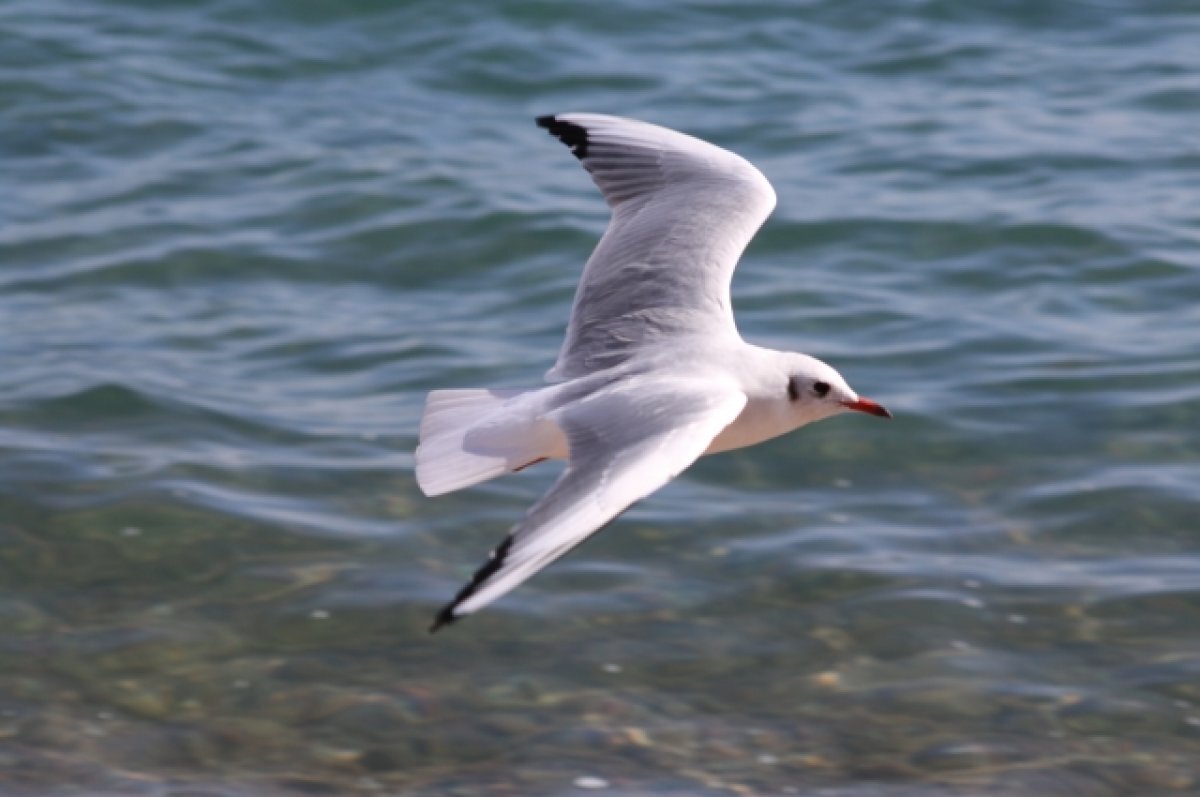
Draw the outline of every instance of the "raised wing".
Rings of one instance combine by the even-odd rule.
[[[567,436],[570,454],[567,468],[555,484],[515,527],[458,595],[436,615],[431,631],[486,606],[582,542],[632,504],[670,481],[703,453],[715,436],[737,417],[746,403],[746,396],[738,390],[691,378],[662,377],[633,384],[624,381],[565,408],[555,418]]]
[[[699,139],[643,122],[595,114],[574,113],[539,117],[536,122],[565,143],[588,171],[613,210],[611,222],[586,265],[575,298],[565,340],[557,362],[547,376],[551,380],[568,379],[621,363],[636,349],[658,338],[690,334],[736,333],[729,296],[731,275],[744,249],[775,206],[776,196],[765,176],[743,158]]]

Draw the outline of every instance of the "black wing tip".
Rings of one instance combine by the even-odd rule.
[[[455,601],[442,608],[435,617],[427,632],[433,634],[444,626],[450,625],[460,618],[453,615],[453,610],[458,601]]]
[[[553,115],[536,116],[537,125],[548,130],[550,134],[556,137],[565,144],[578,159],[583,160],[588,155],[588,133],[586,129],[578,124],[561,119]]]
[[[498,571],[503,564],[514,541],[514,537],[509,534],[504,541],[491,552],[488,559],[477,571],[472,578],[460,591],[455,598],[438,612],[428,630],[430,634],[436,633],[439,629],[460,620],[465,615],[455,615],[455,609],[478,590],[488,578]]]

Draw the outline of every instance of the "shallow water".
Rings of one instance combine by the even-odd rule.
[[[1034,3],[860,2],[652,5],[228,1],[178,3],[11,0],[0,5],[0,325],[0,792],[16,795],[582,794],[883,796],[1196,794],[1200,789],[1200,219],[1197,208],[1200,16],[1192,2]],[[657,120],[740,151],[772,178],[781,202],[734,279],[739,326],[749,340],[821,356],[897,415],[893,423],[843,417],[763,446],[707,459],[585,546],[479,616],[430,638],[426,624],[555,475],[540,469],[432,501],[411,480],[415,427],[425,391],[435,387],[537,384],[556,353],[580,266],[607,220],[602,202],[569,154],[530,122],[536,113],[598,110]]]

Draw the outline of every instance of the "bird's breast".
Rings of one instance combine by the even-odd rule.
[[[781,435],[794,428],[783,415],[778,412],[775,402],[763,401],[756,401],[752,399],[747,404],[739,416],[716,436],[706,451],[705,455],[723,452],[757,444]]]

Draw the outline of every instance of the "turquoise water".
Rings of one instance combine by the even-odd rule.
[[[0,793],[15,795],[821,795],[827,797],[1200,794],[1200,97],[1200,9],[1188,2],[953,2],[551,3],[8,0],[0,3]],[[411,453],[424,392],[435,387],[536,385],[556,354],[580,267],[607,220],[603,203],[568,152],[531,123],[533,115],[572,109],[620,113],[683,129],[745,154],[771,178],[781,202],[734,278],[739,326],[750,341],[822,356],[897,419],[839,418],[762,446],[705,460],[570,556],[483,613],[432,637],[426,624],[555,475],[548,466],[432,501],[415,489]]]

